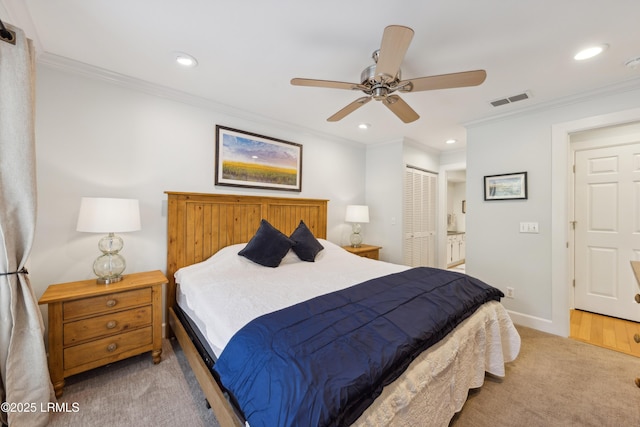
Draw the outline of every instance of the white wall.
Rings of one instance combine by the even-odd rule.
[[[503,303],[510,311],[517,322],[562,335],[568,334],[568,313],[570,306],[566,247],[568,220],[566,207],[568,182],[567,173],[568,131],[604,124],[600,116],[640,107],[640,82],[619,88],[544,108],[471,125],[467,129],[467,210],[473,213],[466,218],[467,248],[467,272],[505,291],[506,287],[514,287],[515,299],[503,299]],[[482,190],[483,176],[487,175],[528,171],[528,200],[498,201],[484,201]],[[519,222],[539,222],[539,234],[519,234]],[[581,125],[570,125],[579,120]]]
[[[437,174],[440,166],[439,152],[426,148],[411,140],[405,138],[403,145],[403,157],[404,165],[412,166]]]
[[[459,168],[463,170],[466,169],[466,150],[464,149],[462,150],[457,150],[447,151],[440,154],[440,163],[441,167],[453,165],[455,171]]]
[[[398,141],[390,143],[368,146],[366,152],[366,203],[369,207],[370,213],[370,223],[363,228],[363,242],[374,245],[381,246],[380,259],[389,262],[402,263],[402,181],[403,177],[402,142]]]
[[[166,191],[190,191],[212,193],[236,193],[329,199],[328,239],[340,244],[345,229],[344,214],[346,204],[365,202],[365,148],[361,145],[308,134],[284,125],[224,113],[219,110],[177,101],[133,89],[117,82],[111,83],[67,70],[39,64],[37,72],[36,135],[38,194],[38,216],[35,240],[29,263],[30,277],[38,298],[49,284],[93,278],[92,263],[99,254],[97,246],[100,235],[80,233],[75,230],[80,198],[86,196],[136,198],[140,200],[142,228],[139,232],[123,234],[125,246],[122,252],[128,263],[127,271],[166,270]],[[303,144],[302,193],[220,187],[214,186],[215,124],[223,125]]]
[[[411,140],[405,140],[382,144],[368,146],[366,152],[366,202],[370,208],[370,222],[364,230],[364,242],[381,246],[380,259],[399,264],[403,264],[403,202],[404,174],[405,166],[409,165],[437,173],[439,169],[439,160],[437,152],[419,146]]]

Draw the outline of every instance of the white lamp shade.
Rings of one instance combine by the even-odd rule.
[[[346,209],[345,221],[355,223],[369,223],[369,211],[368,206],[364,205],[348,205]]]
[[[99,198],[92,198],[82,197],[77,224],[77,231],[84,232],[108,233],[127,232],[136,231],[141,229],[139,206],[139,201],[135,199]]]

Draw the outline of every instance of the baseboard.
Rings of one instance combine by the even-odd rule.
[[[516,324],[559,336],[568,337],[568,333],[564,331],[561,325],[554,324],[552,320],[542,318],[521,313],[509,310],[507,310],[513,322]]]

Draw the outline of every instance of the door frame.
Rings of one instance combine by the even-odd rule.
[[[466,161],[441,165],[439,169],[438,196],[438,225],[437,248],[437,263],[439,268],[446,269],[447,241],[447,223],[448,177],[448,173],[467,169],[467,165]]]
[[[552,287],[552,317],[551,322],[540,322],[535,326],[541,330],[562,336],[569,337],[570,325],[569,311],[573,306],[573,288],[572,284],[573,276],[573,235],[570,223],[573,219],[572,203],[573,183],[573,160],[571,154],[570,133],[630,123],[640,121],[640,108],[636,108],[619,112],[601,115],[552,125],[552,139],[551,174],[552,182],[560,185],[552,185],[551,198],[551,255]]]
[[[590,135],[587,140],[570,141],[570,157],[576,166],[578,153],[594,152],[594,150],[613,149],[619,150],[640,146],[639,138],[640,130],[640,121],[635,121],[629,124],[634,128],[622,130],[621,126],[626,125],[615,126],[616,135],[607,134],[606,137]],[[586,285],[575,281],[579,270],[574,266],[577,266],[578,253],[584,249],[576,246],[578,234],[574,227],[570,227],[570,248],[572,248],[570,255],[571,264],[575,267],[570,270],[572,281],[572,307],[576,308],[578,297],[582,294],[577,290],[581,286],[583,290]],[[605,316],[609,315],[632,321],[636,321],[638,313],[637,306],[628,299],[629,295],[625,294],[625,299],[617,298],[618,302],[617,307],[622,306],[631,311],[626,313],[618,312],[606,314],[606,309],[600,311],[602,307],[591,306],[591,311]],[[572,174],[572,188],[570,194],[570,216],[575,220],[577,216],[576,209],[576,184],[577,176],[574,170]],[[619,280],[626,281],[624,277],[632,278],[633,274],[628,262],[623,262],[626,273],[621,271]],[[620,252],[622,261],[625,256]],[[616,269],[621,268],[617,264]],[[581,208],[586,207],[581,204]]]

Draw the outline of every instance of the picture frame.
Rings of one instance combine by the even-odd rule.
[[[484,176],[484,201],[503,200],[509,200],[528,199],[527,177],[527,172],[517,172],[519,173],[514,173]]]
[[[215,174],[215,185],[301,192],[302,185],[302,145],[279,139],[218,125],[216,125]]]

